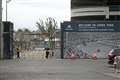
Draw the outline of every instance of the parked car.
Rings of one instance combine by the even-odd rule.
[[[114,62],[114,57],[119,56],[120,56],[120,49],[116,48],[118,49],[112,49],[108,54],[108,61],[109,59],[108,63],[110,64],[113,64]]]

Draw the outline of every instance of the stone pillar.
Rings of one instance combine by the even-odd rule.
[[[104,12],[105,12],[106,19],[109,19],[110,14],[109,11],[109,7],[106,7]]]

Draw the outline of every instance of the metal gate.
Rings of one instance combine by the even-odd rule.
[[[93,55],[96,55],[97,58],[106,58],[109,51],[114,48],[119,48],[120,46],[120,21],[81,21],[79,22],[67,22],[61,23],[61,56],[62,60],[64,58],[73,58],[71,57],[78,58],[92,58]]]

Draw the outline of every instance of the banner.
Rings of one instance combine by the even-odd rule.
[[[63,23],[62,30],[66,32],[120,32],[120,21],[81,21],[79,22],[67,22]]]

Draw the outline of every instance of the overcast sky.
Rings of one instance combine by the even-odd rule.
[[[14,24],[14,29],[17,30],[19,28],[29,28],[31,30],[35,30],[37,29],[35,25],[36,25],[36,21],[40,20],[38,19],[43,19],[43,20],[48,17],[53,17],[57,22],[58,20],[58,25],[61,22],[65,21],[69,21],[70,19],[70,0],[12,0],[8,5],[8,21],[12,21]],[[5,0],[3,0],[3,21],[4,21],[6,16],[5,15]]]

